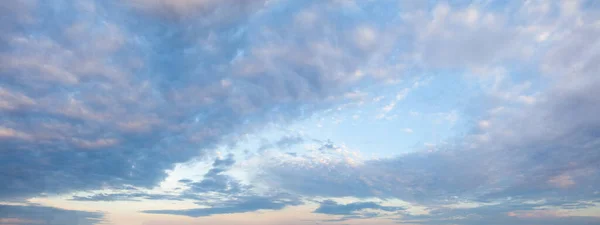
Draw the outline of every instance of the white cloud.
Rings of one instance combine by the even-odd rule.
[[[428,148],[432,148],[436,146],[436,144],[432,143],[424,143],[424,146]]]
[[[396,107],[396,102],[394,101],[395,102],[391,102],[387,105],[382,108],[382,111],[385,113],[387,113],[394,109],[395,105]]]
[[[531,104],[535,103],[536,100],[535,97],[531,96],[521,95],[519,96],[518,97],[518,101],[526,104]]]
[[[459,118],[459,115],[457,110],[452,110],[452,111],[440,113],[437,113],[438,121],[441,120],[446,121],[451,124],[453,124],[457,122]]]
[[[358,45],[360,49],[368,50],[373,47],[376,43],[377,39],[377,35],[376,31],[372,28],[367,26],[362,26],[355,29],[355,40],[357,47]]]
[[[410,90],[411,89],[406,88],[405,87],[402,91],[398,92],[396,96],[396,100],[399,101],[404,100],[408,94]]]
[[[490,127],[491,125],[490,121],[486,120],[480,120],[478,124],[479,128],[484,129],[486,129]]]
[[[385,96],[378,96],[374,98],[373,99],[374,102],[379,102],[385,98]]]

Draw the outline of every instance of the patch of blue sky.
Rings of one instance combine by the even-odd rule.
[[[367,96],[361,103],[347,108],[337,107],[314,115],[309,119],[293,124],[290,129],[302,131],[302,133],[338,144],[343,144],[351,149],[356,150],[368,157],[389,157],[404,153],[426,149],[451,137],[459,136],[467,130],[467,120],[461,117],[464,107],[472,97],[477,95],[477,89],[469,85],[469,81],[465,79],[460,79],[460,74],[445,73],[433,76],[415,77],[394,85],[373,87],[374,91],[366,90]]]

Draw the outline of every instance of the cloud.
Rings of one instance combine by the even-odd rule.
[[[304,138],[300,136],[285,136],[283,137],[274,144],[279,148],[284,148],[282,149],[288,148],[295,145],[301,144],[305,142]]]
[[[303,136],[290,134],[291,135],[286,135],[282,137],[278,140],[273,143],[266,141],[258,148],[259,151],[263,151],[265,150],[274,148],[278,150],[285,150],[297,145],[304,143],[307,141],[302,137]]]
[[[585,89],[565,89],[566,80],[558,79],[555,86],[547,90],[543,97],[547,100],[519,110],[515,109],[511,114],[489,117],[491,126],[476,124],[471,134],[451,144],[438,145],[436,151],[409,153],[395,158],[366,161],[357,167],[348,165],[341,161],[334,164],[320,165],[278,163],[269,168],[264,180],[272,185],[308,196],[320,196],[341,197],[345,196],[395,198],[429,204],[437,203],[452,202],[454,198],[488,202],[509,197],[523,199],[554,198],[560,196],[575,201],[599,197],[593,185],[600,179],[599,156],[593,149],[599,147],[597,129],[600,125],[599,120],[594,116],[599,108],[593,103],[600,102],[594,93],[598,86],[592,74],[579,73],[577,77],[569,77],[571,83],[581,79],[588,81]],[[318,173],[325,170],[329,173]],[[303,179],[302,183],[294,182]]]
[[[221,159],[217,158],[212,165],[213,167],[206,173],[201,181],[197,182],[183,182],[189,189],[186,190],[186,193],[192,194],[196,194],[208,192],[213,192],[229,194],[233,194],[237,193],[242,192],[245,187],[238,181],[230,176],[223,174],[227,171],[233,166],[235,162],[233,154],[228,154],[225,159]]]
[[[231,0],[226,1],[210,0],[127,0],[126,2],[133,8],[152,15],[157,15],[163,18],[180,22],[188,20],[197,20],[202,19],[199,24],[210,26],[217,23],[222,24],[232,23],[246,17],[265,6],[269,2],[264,0],[256,1],[246,1],[242,2]]]
[[[400,101],[406,98],[406,97],[410,91],[412,89],[404,88],[403,90],[397,93],[396,98],[397,101]]]
[[[181,196],[177,195],[157,194],[152,194],[136,192],[132,192],[128,193],[121,193],[103,194],[105,193],[99,194],[95,194],[88,196],[75,196],[69,200],[78,201],[131,201],[154,200],[174,200],[178,201],[185,200]]]
[[[230,154],[227,155],[225,159],[217,158],[215,160],[212,165],[213,167],[214,168],[227,169],[234,165],[235,164],[234,155],[230,153]]]
[[[182,210],[151,210],[143,211],[143,213],[154,214],[161,214],[180,215],[192,217],[202,217],[219,214],[228,214],[250,212],[261,210],[280,210],[287,206],[293,206],[302,204],[298,196],[282,193],[275,190],[269,190],[263,194],[257,193],[252,185],[243,185],[237,180],[225,174],[235,163],[234,156],[231,153],[224,158],[216,158],[212,165],[213,166],[205,175],[202,180],[197,182],[187,179],[179,180],[185,187],[184,191],[174,194],[152,194],[139,190],[131,190],[122,193],[102,194],[95,194],[87,196],[75,196],[70,200],[79,201],[131,201],[154,200],[170,200],[175,201],[194,200],[201,208]]]
[[[442,2],[434,5],[432,11],[417,10],[407,13],[403,17],[415,32],[413,51],[415,60],[426,68],[460,68],[487,65],[501,62],[509,57],[519,57],[520,53],[514,46],[527,46],[527,37],[513,26],[509,26],[507,16],[515,16],[517,9],[510,7],[505,8],[509,13],[501,14],[487,8],[485,4],[472,4],[466,7],[456,7]]]
[[[249,193],[251,187],[243,185],[237,180],[230,176],[225,174],[235,163],[234,154],[228,154],[225,158],[217,157],[212,164],[212,168],[206,173],[201,181],[196,182],[189,179],[182,179],[178,181],[186,188],[180,193],[170,193],[160,194],[150,193],[146,191],[135,189],[129,190],[119,193],[106,193],[94,194],[86,196],[75,196],[70,200],[79,201],[130,201],[153,200],[169,200],[180,201],[188,199],[195,200],[203,200],[217,198],[214,196],[202,196],[208,193],[219,195],[229,196]]]
[[[207,208],[201,208],[182,210],[151,210],[143,211],[144,213],[153,214],[161,214],[180,215],[192,217],[203,217],[218,214],[229,214],[251,212],[262,210],[279,210],[289,206],[299,205],[301,203],[296,199],[285,196],[260,197],[257,196],[253,197],[245,197],[233,200],[223,202],[217,205],[213,205]]]
[[[536,207],[544,206],[544,204],[527,204],[518,201],[514,202],[504,202],[500,204],[481,206],[473,208],[439,208],[431,210],[429,214],[425,215],[404,215],[400,220],[401,223],[412,224],[429,224],[433,225],[442,224],[464,224],[471,225],[484,223],[489,224],[512,224],[523,225],[527,224],[538,225],[546,224],[561,225],[576,224],[574,225],[593,224],[600,222],[600,218],[587,216],[578,216],[570,215],[568,211],[564,211],[548,209],[536,209]]]
[[[390,98],[392,99],[388,104],[381,108],[381,113],[376,116],[377,119],[391,118],[390,117],[386,117],[388,113],[389,113],[395,109],[399,102],[403,101],[408,95],[410,92],[415,90],[421,86],[428,82],[429,81],[421,81],[417,80],[410,88],[404,88],[398,92],[397,93],[394,98]],[[373,100],[373,101],[378,102],[382,99],[383,99],[383,95],[374,99]],[[423,82],[420,85],[419,82]]]
[[[594,184],[600,181],[600,156],[598,152],[600,120],[595,115],[600,114],[600,100],[598,72],[599,57],[595,47],[583,50],[582,45],[597,46],[598,39],[594,38],[600,30],[596,23],[594,12],[580,12],[579,18],[562,22],[569,24],[578,23],[548,49],[540,50],[542,61],[538,72],[547,79],[548,84],[537,96],[538,100],[525,105],[516,105],[509,101],[496,101],[492,104],[484,104],[481,117],[487,122],[474,124],[466,136],[454,139],[447,144],[437,145],[435,151],[407,153],[391,159],[368,160],[358,165],[351,165],[341,161],[323,163],[316,161],[308,163],[292,163],[294,159],[283,158],[278,162],[264,166],[265,172],[259,179],[267,184],[307,196],[330,197],[367,197],[396,198],[426,205],[448,204],[463,200],[481,202],[493,202],[510,197],[521,201],[559,198],[574,202],[600,198]],[[434,14],[446,15],[451,12],[451,8],[438,8]],[[451,121],[455,121],[455,111],[441,116]],[[569,54],[577,49],[583,51],[574,61]],[[506,109],[501,112],[487,114],[498,107]],[[566,40],[580,40],[585,43],[573,42]],[[556,68],[546,70],[547,66]]]
[[[198,216],[280,209],[286,206],[300,204],[297,195],[308,197],[366,197],[395,198],[430,206],[446,205],[464,201],[494,203],[510,198],[520,202],[543,199],[555,201],[560,197],[567,201],[559,207],[571,207],[582,200],[599,198],[595,185],[600,182],[599,126],[600,93],[597,9],[569,3],[507,4],[505,10],[495,10],[496,4],[400,4],[410,11],[399,13],[397,8],[372,1],[304,1],[128,0],[119,5],[109,1],[60,1],[10,0],[0,11],[4,16],[0,24],[0,179],[0,200],[22,199],[40,195],[132,186],[148,189],[155,187],[176,164],[197,157],[209,158],[219,145],[234,146],[242,135],[256,131],[270,123],[285,123],[309,117],[312,112],[343,103],[364,87],[397,81],[404,71],[473,73],[494,82],[486,88],[482,112],[467,133],[427,152],[414,152],[387,159],[364,160],[332,142],[323,142],[310,154],[267,153],[273,156],[262,159],[255,182],[290,193],[295,197],[261,195],[226,173],[236,163],[232,155],[217,159],[201,180],[181,180],[186,189],[179,195],[159,195],[134,191],[73,197],[81,201],[114,201],[154,199],[186,199],[197,200],[217,196],[196,209],[147,211],[147,213]],[[535,215],[548,216],[555,212],[513,208],[501,210],[501,219],[510,222],[526,219],[532,224],[547,222]],[[352,213],[355,208],[372,209],[378,204],[324,202],[320,211]],[[522,67],[544,80],[538,88],[527,82],[511,85],[523,71],[514,67]],[[403,89],[383,108],[381,118],[398,106],[412,89]],[[289,136],[270,144],[283,149],[306,141],[303,137]],[[440,120],[457,121],[458,110],[439,114]],[[463,223],[482,223],[465,212]],[[449,223],[452,213],[447,213],[437,223]],[[594,222],[593,218],[575,218]]]
[[[324,200],[320,205],[313,213],[317,213],[335,215],[355,215],[359,211],[367,209],[376,210],[380,210],[390,212],[400,211],[404,209],[401,207],[396,207],[382,206],[374,202],[358,202],[346,204],[338,204],[337,202],[330,200]]]
[[[0,224],[37,225],[37,224],[52,225],[92,225],[101,223],[104,219],[102,213],[81,211],[67,210],[56,208],[31,205],[0,205]]]
[[[366,80],[381,81],[396,74],[367,74],[356,76],[357,72],[385,58],[390,52],[393,34],[389,33],[373,19],[348,23],[340,21],[337,16],[348,17],[346,9],[369,18],[370,12],[361,12],[335,2],[319,3],[320,1],[297,3],[282,1],[271,2],[207,1],[183,0],[171,1],[131,0],[119,5],[104,1],[53,2],[33,1],[17,1],[0,9],[7,18],[0,23],[0,81],[0,155],[0,179],[5,185],[0,186],[0,199],[26,198],[44,193],[57,193],[104,188],[116,188],[127,185],[151,189],[167,176],[166,170],[193,157],[211,155],[216,145],[235,143],[240,135],[259,129],[267,123],[293,120],[309,116],[311,112],[342,101],[344,95]],[[309,25],[310,19],[297,24],[296,15],[310,15],[320,22]]]

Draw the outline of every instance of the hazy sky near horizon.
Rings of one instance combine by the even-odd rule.
[[[162,225],[219,224],[293,225],[316,224],[535,225],[600,225],[600,6],[599,1],[377,0],[6,0],[0,3],[0,225]]]

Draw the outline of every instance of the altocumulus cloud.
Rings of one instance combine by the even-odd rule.
[[[453,209],[449,208],[434,209],[427,215],[418,215],[414,216],[406,215],[398,222],[409,224],[433,224],[437,225],[446,224],[466,224],[464,225],[487,224],[499,225],[504,224],[524,224],[539,225],[546,224],[557,225],[580,224],[598,224],[600,221],[597,217],[585,216],[570,216],[563,211],[550,209],[541,209],[538,207],[544,207],[548,205],[547,203],[532,203],[524,204],[520,201],[511,201],[503,204],[483,206],[475,208],[457,208]]]
[[[510,81],[505,80],[488,90],[485,100],[494,104],[485,104],[480,119],[464,137],[457,138],[450,143],[439,146],[434,150],[404,154],[392,159],[367,160],[357,165],[349,164],[347,160],[327,161],[314,161],[305,157],[281,157],[265,164],[265,172],[258,177],[268,184],[307,196],[326,197],[366,197],[397,198],[436,208],[462,202],[473,202],[477,204],[498,204],[494,206],[445,211],[421,217],[417,220],[407,222],[433,224],[478,224],[490,221],[504,221],[497,224],[570,224],[582,224],[597,223],[597,218],[570,217],[559,210],[582,204],[592,208],[596,205],[584,203],[600,199],[597,185],[600,181],[600,155],[598,151],[600,135],[600,106],[599,53],[598,49],[600,28],[596,22],[599,14],[596,9],[584,10],[579,6],[572,7],[566,4],[551,4],[550,9],[559,11],[559,14],[545,14],[531,9],[538,22],[526,26],[535,29],[554,21],[562,21],[559,28],[568,30],[564,36],[557,36],[552,39],[554,45],[539,49],[540,60],[531,65],[549,81],[542,91],[534,96],[509,88],[498,88]],[[440,68],[465,68],[477,71],[470,63],[495,66],[494,61],[502,58],[507,54],[518,54],[512,49],[504,49],[502,41],[497,42],[487,39],[486,35],[496,36],[496,29],[510,29],[506,32],[522,32],[500,25],[478,31],[480,23],[492,23],[503,15],[482,14],[476,9],[455,9],[443,3],[435,7],[430,33],[454,31],[439,31],[447,28],[447,23],[457,22],[471,10],[477,15],[482,16],[482,20],[465,21],[459,26],[468,26],[474,33],[463,33],[429,41],[441,41],[440,45],[468,40],[489,40],[486,53],[498,54],[492,58],[477,58],[484,61],[472,61],[470,55],[462,56],[460,51],[451,51],[459,55],[451,58],[444,58],[447,48],[440,47],[435,57],[430,57],[424,62]],[[524,209],[519,209],[526,201],[566,201],[558,205],[547,203]],[[533,6],[526,4],[512,16],[518,15]],[[545,207],[558,207],[559,211],[536,211]],[[521,33],[517,42],[528,43],[525,33]],[[575,23],[579,25],[566,29],[566,25]],[[497,74],[496,79],[507,74]],[[326,173],[316,172],[324,170],[330,171]]]
[[[261,127],[267,121],[285,121],[309,114],[313,110],[339,101],[345,92],[362,82],[389,79],[382,74],[372,76],[356,72],[369,66],[366,62],[376,62],[390,52],[392,34],[379,33],[385,28],[369,20],[359,22],[343,23],[337,18],[357,15],[369,18],[369,14],[340,3],[249,1],[149,1],[139,0],[117,1],[29,1],[11,0],[0,9],[3,17],[0,27],[0,99],[0,178],[3,184],[0,188],[0,199],[21,199],[44,193],[58,193],[130,185],[149,189],[166,177],[165,171],[176,163],[209,153],[214,146],[224,143],[234,143],[240,134]]]
[[[194,217],[281,209],[302,204],[304,199],[344,197],[398,199],[428,207],[429,215],[398,214],[398,221],[416,224],[596,224],[597,218],[570,215],[565,211],[598,206],[600,171],[600,73],[600,14],[592,1],[503,2],[497,4],[429,3],[422,1],[359,1],[109,0],[57,1],[9,0],[0,9],[0,187],[0,200],[20,200],[47,194],[57,194],[106,188],[130,191],[73,197],[80,201],[165,200],[195,200],[199,208],[180,210],[148,210],[143,213],[181,215]],[[212,156],[216,147],[224,145],[234,146],[246,133],[257,131],[269,123],[284,123],[304,118],[321,109],[347,101],[346,97],[365,86],[396,81],[405,70],[421,72],[459,71],[473,75],[474,79],[490,85],[481,85],[485,95],[469,132],[427,151],[408,153],[391,158],[359,160],[332,142],[324,142],[312,155],[259,152],[258,174],[251,181],[274,190],[271,194],[258,193],[253,185],[245,185],[228,174],[235,162],[233,154],[217,159],[200,180],[181,180],[182,192],[173,194],[152,194],[140,191],[156,187],[174,165],[195,157]],[[102,220],[100,213],[63,210],[48,207],[1,205],[0,212],[1,223],[92,224]],[[344,204],[326,199],[313,213],[343,216],[342,220],[380,216],[374,212],[396,213],[404,209],[362,201]],[[309,141],[304,137],[289,136],[260,148],[287,148]],[[539,73],[540,87],[530,89],[512,74]],[[470,208],[451,207],[464,201],[477,205]]]

